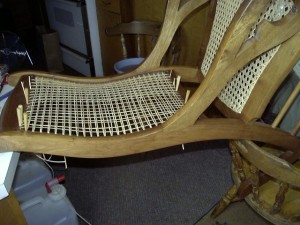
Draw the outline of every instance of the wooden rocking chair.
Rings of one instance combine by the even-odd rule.
[[[149,57],[135,70],[124,75],[105,78],[80,78],[35,71],[22,71],[9,76],[9,83],[16,87],[2,110],[0,125],[0,150],[42,153],[67,156],[91,158],[112,157],[139,153],[190,142],[220,139],[248,140],[259,141],[288,149],[291,153],[284,159],[292,162],[299,158],[300,140],[289,133],[272,127],[259,120],[270,99],[300,56],[300,15],[299,11],[300,1],[241,0],[229,1],[210,1],[213,18],[211,30],[202,59],[201,68],[183,67],[177,66],[161,67],[160,63],[171,42],[172,38],[180,24],[191,12],[209,2],[208,0],[192,0],[186,1],[168,0],[164,23],[157,43]],[[206,111],[215,104],[223,116],[218,117],[206,115]],[[197,84],[195,90],[185,90],[185,83]]]

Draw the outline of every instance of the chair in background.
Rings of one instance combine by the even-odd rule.
[[[114,64],[114,70],[118,73],[123,73],[135,69],[138,65],[144,61],[145,57],[147,57],[154,47],[160,33],[161,27],[161,23],[152,21],[134,21],[127,23],[121,23],[116,25],[112,27],[106,28],[106,33],[108,36],[112,36],[116,35],[120,36],[120,41],[122,48],[123,59],[119,61]],[[181,31],[182,30],[178,29],[174,36],[174,37],[168,50],[164,56],[161,63],[163,65],[173,65],[177,63],[179,58],[181,47]]]
[[[287,224],[291,225],[300,223],[300,162],[299,155],[300,149],[298,149],[296,156],[292,158],[293,153],[287,149],[283,149],[266,144],[262,145],[249,140],[232,140],[230,146],[233,160],[232,173],[234,184],[224,196],[212,213],[212,217],[218,216],[231,202],[236,201],[244,200],[260,215],[274,224],[283,225]],[[271,126],[278,129],[278,127],[297,97],[299,96],[300,90],[300,80],[274,120]],[[295,123],[293,128],[287,131],[296,136],[300,129],[300,120]],[[290,160],[286,161],[285,159],[290,157]]]
[[[34,71],[21,71],[10,76],[9,83],[15,86],[14,91],[7,101],[0,118],[0,150],[42,153],[87,158],[100,158],[120,156],[139,153],[190,142],[222,139],[258,141],[286,150],[281,157],[289,163],[294,163],[300,156],[300,139],[290,133],[264,123],[261,119],[268,104],[278,88],[300,57],[300,11],[300,1],[283,0],[237,0],[233,1],[213,0],[192,0],[186,1],[170,0],[167,4],[164,23],[155,46],[151,53],[139,67],[121,76],[114,76],[106,78],[79,78]],[[195,10],[209,2],[211,6],[207,41],[203,45],[200,67],[160,66],[161,62],[169,47],[178,28],[184,19]],[[251,186],[244,191],[245,196],[251,193]],[[219,110],[213,114],[209,113],[211,108]],[[185,89],[194,85],[195,89]]]

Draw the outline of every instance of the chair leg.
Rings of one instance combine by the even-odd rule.
[[[251,180],[252,188],[253,200],[257,202],[258,204],[259,200],[259,185],[260,187],[259,180],[259,174],[258,176],[259,171],[256,166],[250,165],[250,171],[251,175],[250,180]]]
[[[236,198],[238,189],[236,185],[233,185],[221,199],[218,203],[217,205],[214,209],[210,216],[213,218],[215,218],[221,214],[234,199]]]
[[[215,218],[221,214],[227,207],[232,201],[237,200],[237,195],[239,188],[237,185],[233,185],[226,193],[221,199],[216,206],[211,214],[211,218]],[[243,181],[245,180],[245,174],[243,170],[243,162],[241,156],[239,152],[234,144],[230,143],[230,149],[232,156],[233,169],[235,170],[240,180]]]
[[[230,149],[232,156],[232,162],[234,166],[234,170],[236,171],[238,176],[241,182],[245,180],[245,174],[243,168],[243,161],[241,156],[238,150],[237,149],[236,145],[231,142],[230,143]]]

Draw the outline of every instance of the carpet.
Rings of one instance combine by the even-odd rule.
[[[211,211],[198,221],[195,225],[271,225],[273,224],[267,221],[256,213],[253,209],[246,204],[244,200],[239,202],[235,202],[229,205],[227,209],[215,219],[210,218]]]
[[[82,159],[68,158],[68,169],[65,173],[66,177],[65,185],[67,189],[67,195],[77,211],[93,225],[193,225],[210,210],[232,184],[230,172],[231,157],[228,148],[228,143],[224,141],[214,141],[212,142],[201,142],[186,144],[184,150],[179,146],[164,149],[146,153],[123,157],[104,159]]]

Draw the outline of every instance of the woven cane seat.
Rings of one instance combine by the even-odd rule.
[[[143,74],[131,78],[105,83],[81,83],[50,78],[40,77],[30,77],[29,101],[26,109],[28,117],[28,127],[24,127],[24,122],[22,128],[32,132],[51,133],[65,135],[88,136],[109,136],[125,134],[143,130],[157,126],[165,121],[183,106],[183,99],[179,93],[175,88],[173,79],[170,71],[162,71]]]

